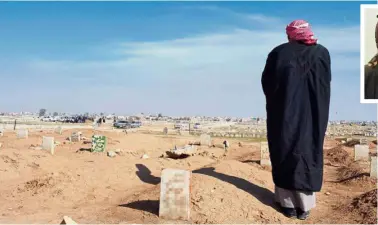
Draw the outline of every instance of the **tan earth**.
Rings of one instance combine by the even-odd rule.
[[[108,137],[109,142],[107,150],[121,149],[122,153],[113,158],[108,157],[105,153],[91,153],[85,149],[90,149],[90,144],[70,143],[65,140],[73,131],[82,131],[85,137],[91,137],[93,130],[67,130],[61,135],[50,132],[30,132],[28,139],[17,139],[14,132],[8,130],[0,140],[3,145],[0,150],[0,223],[60,223],[65,215],[69,216],[78,223],[241,223],[376,223],[377,212],[376,181],[369,177],[370,163],[353,162],[353,147],[339,145],[335,141],[327,140],[325,144],[325,162],[324,183],[322,191],[317,194],[317,207],[312,211],[309,219],[305,221],[287,218],[278,212],[273,201],[274,186],[269,167],[263,167],[259,165],[260,150],[259,143],[249,139],[229,139],[231,146],[228,155],[223,156],[224,151],[221,147],[224,139],[213,139],[215,148],[200,146],[196,155],[183,159],[172,159],[161,156],[168,150],[199,139],[194,136],[164,135],[157,132],[147,133],[118,133],[111,131],[96,131]],[[172,168],[185,169],[193,171],[191,187],[191,221],[169,221],[158,218],[160,185],[160,175],[163,168]],[[54,136],[61,144],[57,147],[53,156],[48,151],[31,149],[30,145],[41,145],[42,136]],[[371,147],[371,154],[377,154],[375,145]],[[147,154],[150,158],[142,159],[142,154]]]

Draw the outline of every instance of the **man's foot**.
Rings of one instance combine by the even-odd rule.
[[[295,209],[293,208],[289,208],[281,207],[281,210],[283,214],[284,215],[289,218],[293,218],[297,217],[297,214]]]
[[[299,210],[297,214],[298,214],[297,217],[299,220],[305,220],[309,217],[310,213],[310,211],[307,211]]]

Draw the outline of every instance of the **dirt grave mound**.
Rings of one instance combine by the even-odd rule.
[[[377,189],[374,189],[359,196],[353,199],[352,203],[350,204],[349,209],[356,213],[357,213],[362,216],[360,223],[369,224],[377,224]]]
[[[47,177],[49,178],[34,179],[27,182],[25,184],[23,189],[20,189],[20,191],[32,191],[36,193],[41,189],[48,188],[52,187],[53,185],[53,181],[52,177]]]
[[[326,150],[324,151],[325,155],[325,160],[332,164],[337,165],[346,165],[350,163],[351,162],[351,158],[348,152],[341,147],[340,145],[328,150]]]
[[[337,169],[337,171],[338,183],[339,183],[352,186],[365,187],[369,187],[374,188],[376,184],[376,179],[371,178],[369,172],[369,168],[368,168],[356,163],[351,163],[349,164],[341,167]]]
[[[17,189],[18,193],[29,192],[31,192],[33,196],[34,195],[39,194],[48,190],[49,191],[53,191],[59,184],[72,181],[69,176],[63,173],[52,173],[52,174],[39,177],[28,181],[21,185],[19,185]]]

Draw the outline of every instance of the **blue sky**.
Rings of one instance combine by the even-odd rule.
[[[295,19],[304,19],[310,22],[320,43],[327,47],[331,53],[333,72],[330,119],[375,120],[377,106],[359,103],[359,5],[366,2],[0,2],[0,69],[1,86],[0,111],[36,111],[40,108],[46,108],[51,112],[58,111],[62,112],[155,113],[159,112],[169,115],[260,116],[265,116],[265,99],[262,91],[260,79],[267,55],[272,48],[286,41],[285,25]]]

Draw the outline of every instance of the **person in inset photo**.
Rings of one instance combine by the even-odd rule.
[[[364,67],[364,88],[365,86],[364,92],[365,90],[364,97],[366,99],[378,99],[378,65],[377,67],[378,61],[378,19],[376,19],[377,21],[375,27],[375,51],[376,53],[371,59]],[[367,36],[366,38],[372,37],[373,36],[372,32],[371,35]],[[365,54],[372,54],[368,51],[367,50]],[[365,42],[365,47],[366,49],[367,45]]]

